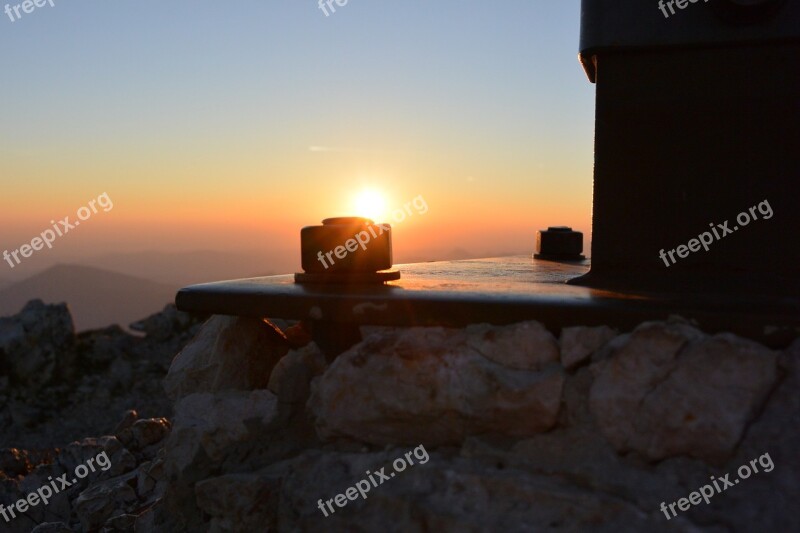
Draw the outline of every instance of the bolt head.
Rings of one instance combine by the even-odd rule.
[[[583,248],[583,233],[572,230],[570,226],[552,226],[545,230],[537,231],[536,238],[536,253],[534,257],[541,259],[564,260],[580,260],[585,258],[582,254]]]
[[[392,268],[392,253],[391,226],[387,224],[376,225],[369,219],[358,217],[337,217],[324,220],[322,225],[304,227],[301,231],[301,266],[306,273],[330,274],[375,272]],[[358,236],[362,238],[358,243]]]

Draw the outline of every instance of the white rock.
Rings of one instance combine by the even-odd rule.
[[[213,316],[202,328],[198,334],[174,359],[164,383],[168,396],[175,400],[193,393],[229,390],[252,390],[266,387],[271,372],[278,360],[288,352],[288,345],[282,333],[269,323],[262,320],[222,316]]]
[[[198,507],[211,516],[210,531],[221,532],[232,532],[269,531],[273,530],[279,497],[279,484],[256,474],[232,474],[208,479],[198,483],[195,488]]]
[[[583,362],[590,358],[592,354],[602,347],[616,336],[617,332],[613,329],[607,326],[592,327],[576,326],[578,327],[567,327],[562,329],[560,340],[561,364],[568,369],[573,369]]]
[[[637,328],[622,347],[614,352],[610,358],[597,365],[597,375],[590,391],[590,408],[605,436],[619,452],[636,451],[652,461],[678,455],[687,455],[716,463],[723,461],[732,453],[746,426],[760,407],[777,379],[777,354],[756,343],[727,334],[707,337],[693,327],[683,324],[647,323]]]
[[[543,368],[548,364],[559,360],[559,346],[554,336],[538,322],[530,321],[504,326],[493,326],[486,324],[470,325],[464,330],[467,345],[488,359],[502,365],[510,368],[535,371]]]
[[[473,434],[496,433],[508,436],[529,436],[549,429],[555,424],[560,405],[564,378],[559,364],[538,372],[514,367],[540,367],[559,358],[554,339],[535,327],[520,326],[500,328],[483,326],[462,330],[438,328],[412,328],[370,337],[338,357],[323,376],[315,380],[309,405],[316,418],[318,435],[324,439],[346,436],[367,443],[454,444]],[[527,344],[514,347],[514,337],[527,340]],[[516,349],[515,354],[504,354],[505,349]],[[491,340],[492,335],[498,339],[497,345]]]
[[[277,396],[282,403],[304,403],[308,398],[310,391],[310,383],[313,378],[323,373],[327,365],[325,357],[314,342],[300,349],[292,350],[278,362],[271,374],[268,389]]]
[[[131,427],[132,438],[137,449],[143,449],[151,445],[162,441],[169,433],[171,426],[170,422],[164,418],[157,418],[155,419],[144,419],[136,421]]]
[[[121,514],[135,509],[137,500],[136,493],[129,483],[136,475],[135,471],[123,476],[111,479],[101,483],[93,485],[81,493],[74,503],[74,507],[84,530],[93,530],[104,524],[108,519],[116,514]]]
[[[181,476],[185,470],[193,464],[200,453],[211,462],[222,461],[230,447],[243,440],[255,439],[259,436],[252,434],[249,425],[256,421],[264,425],[269,424],[277,414],[277,397],[267,390],[247,391],[235,391],[192,394],[182,399],[176,404],[172,430],[168,439],[166,447],[165,470],[169,476]]]

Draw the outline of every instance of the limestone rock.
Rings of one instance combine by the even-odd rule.
[[[202,328],[198,334],[174,359],[164,383],[168,395],[175,400],[193,393],[213,392],[227,390],[251,390],[266,387],[272,369],[280,358],[288,352],[288,345],[283,334],[268,322],[255,319],[221,316],[213,316]]]
[[[524,370],[536,371],[559,359],[559,346],[553,335],[539,323],[534,321],[528,321],[505,326],[494,326],[486,324],[469,325],[464,331],[467,346],[492,361],[509,368]]]
[[[276,529],[274,524],[277,513],[279,494],[279,487],[277,482],[256,474],[231,474],[204,480],[196,485],[197,505],[206,513],[212,517],[210,524],[210,531],[241,532],[262,531]]]
[[[58,462],[63,469],[71,474],[79,464],[86,464],[89,459],[96,458],[100,453],[105,452],[111,464],[107,471],[103,471],[95,460],[94,464],[96,470],[89,475],[94,479],[105,479],[121,475],[136,468],[136,461],[134,457],[121,443],[116,437],[106,436],[98,438],[88,438],[71,443],[62,450],[58,457]]]
[[[267,390],[251,391],[233,391],[192,394],[182,399],[176,404],[172,430],[166,444],[163,469],[164,477],[168,485],[164,495],[165,513],[168,519],[180,522],[183,528],[194,530],[203,527],[202,509],[197,508],[194,483],[221,473],[249,468],[245,464],[252,460],[270,462],[269,454],[283,454],[281,444],[272,447],[272,434],[283,427],[279,421],[280,405],[276,396]],[[293,438],[287,436],[290,446],[298,446]],[[159,520],[158,515],[147,520]]]
[[[80,488],[77,484],[64,490],[57,481],[58,493],[53,494],[46,506],[40,504],[27,510],[26,516],[36,523],[51,522],[60,522],[69,523],[72,513],[71,500],[76,497]],[[44,464],[35,468],[32,472],[19,482],[18,495],[15,500],[33,492],[57,479],[64,474],[73,475],[57,464]]]
[[[252,428],[267,426],[277,414],[277,397],[269,391],[259,390],[250,392],[236,391],[192,394],[180,400],[176,405],[172,431],[167,441],[165,465],[168,476],[179,476],[194,463],[199,454],[207,462],[221,461],[232,446],[243,440],[256,439],[258,435],[250,432]]]
[[[179,332],[187,330],[194,323],[191,315],[178,310],[174,304],[168,304],[162,311],[137,322],[130,324],[130,328],[135,331],[144,332],[151,340],[160,341],[168,339],[174,336]]]
[[[27,357],[34,352],[52,352],[57,361],[56,370],[45,386],[38,376],[31,382],[22,381],[11,375],[0,375],[0,405],[9,409],[0,409],[0,448],[15,447],[30,449],[47,449],[89,436],[107,435],[119,421],[118,414],[133,408],[155,415],[170,416],[173,408],[163,389],[163,377],[176,354],[202,325],[193,317],[185,330],[175,330],[169,339],[156,341],[149,337],[134,336],[116,327],[82,332],[73,338],[69,329],[62,326],[70,320],[65,306],[43,306],[34,302],[22,312],[12,317],[0,320],[0,332],[11,326],[11,333],[0,336],[13,344],[9,338],[21,334],[22,343],[10,351],[20,350]],[[0,374],[11,370],[8,354],[0,349]],[[47,319],[48,314],[62,316],[63,320]]]
[[[122,418],[115,428],[114,433],[116,434],[124,430],[130,428],[138,419],[139,421],[139,416],[136,410],[130,409],[132,410],[128,410],[124,413]]]
[[[466,331],[440,328],[412,328],[369,337],[337,358],[322,377],[315,380],[309,405],[317,421],[317,429],[321,438],[347,437],[372,444],[457,444],[469,435],[492,432],[515,437],[530,436],[547,430],[555,424],[560,405],[564,379],[553,337],[544,334],[537,326],[518,326],[505,328],[475,327]],[[515,355],[502,355],[502,350],[514,347],[508,342],[516,336],[529,340],[530,344],[518,347]],[[499,347],[492,344],[492,335],[499,339]],[[519,367],[542,368],[539,372]]]
[[[130,427],[132,436],[134,449],[140,450],[161,441],[169,434],[171,427],[170,422],[164,418],[150,419],[138,420]]]
[[[302,348],[291,351],[278,362],[271,374],[268,389],[277,396],[280,402],[287,403],[305,403],[310,393],[310,383],[313,378],[323,373],[326,367],[326,358],[314,342]]]
[[[118,325],[113,325],[99,330],[82,333],[79,337],[82,341],[88,337],[92,340],[87,343],[82,343],[81,358],[86,365],[92,367],[97,367],[118,361],[122,361],[126,353],[131,350],[134,343],[132,338]]]
[[[610,531],[800,531],[800,514],[789,512],[800,497],[800,341],[781,355],[731,335],[708,336],[685,323],[651,323],[616,337],[609,328],[565,328],[559,342],[537,322],[498,327],[477,324],[464,329],[363,327],[366,339],[327,366],[324,356],[302,336],[306,328],[299,323],[298,339],[289,342],[263,322],[215,317],[173,367],[177,405],[147,401],[163,394],[160,381],[169,361],[200,324],[181,330],[168,309],[150,325],[145,339],[110,329],[80,334],[75,342],[79,378],[72,382],[53,380],[42,390],[0,376],[0,439],[14,437],[1,447],[15,446],[30,430],[5,424],[5,419],[28,420],[43,416],[93,420],[98,434],[116,426],[115,437],[78,440],[60,450],[51,448],[75,439],[56,437],[0,455],[0,504],[15,501],[64,474],[72,479],[75,467],[105,451],[113,469],[98,469],[0,529],[9,533],[87,531],[108,532],[198,531]],[[766,453],[774,459],[774,469],[760,473],[668,521],[658,507],[675,500]],[[318,506],[385,468],[388,479],[326,518]],[[423,443],[431,457],[394,475],[393,461]],[[28,337],[26,328],[9,327],[0,325],[0,345]],[[286,354],[270,371],[248,375],[266,350],[269,357]],[[56,399],[80,397],[81,410],[59,410],[48,406]],[[144,419],[129,411],[120,425],[118,415],[134,407],[141,413],[171,417]],[[164,343],[153,341],[171,328],[173,332]],[[110,348],[115,355],[88,352]]]
[[[774,466],[767,472],[763,462],[758,463],[759,473],[752,475],[738,486],[736,491],[726,491],[725,506],[716,501],[713,509],[698,509],[703,513],[700,518],[705,521],[716,522],[728,521],[733,524],[747,524],[763,531],[800,531],[800,514],[786,511],[796,508],[796,502],[800,501],[800,453],[800,393],[800,338],[781,356],[780,364],[786,375],[769,399],[762,413],[748,428],[735,456],[723,471],[732,472],[755,459],[766,462],[771,461]]]
[[[156,499],[160,497],[164,484],[164,464],[163,459],[158,458],[153,461],[143,463],[137,470],[137,481],[136,490],[140,498],[151,499]],[[150,497],[155,493],[155,498]]]
[[[134,510],[138,501],[135,491],[130,484],[131,480],[135,478],[135,473],[130,473],[123,476],[116,477],[94,485],[81,493],[75,501],[75,509],[84,530],[93,530],[105,524],[107,520],[113,516]]]
[[[709,337],[687,324],[668,324],[656,322],[640,325],[630,336],[625,344],[597,366],[597,374],[590,393],[590,409],[605,436],[619,452],[636,451],[648,459],[657,460],[676,455],[687,455],[718,464],[730,456],[748,423],[762,404],[777,379],[776,354],[756,343],[727,334]]]
[[[69,370],[71,362],[74,358],[73,348],[75,337],[73,321],[66,304],[46,305],[40,300],[32,300],[16,316],[0,319],[0,364],[10,375],[14,383],[35,388],[42,387]]]
[[[643,510],[628,502],[604,493],[586,489],[559,478],[540,475],[513,468],[498,469],[492,465],[432,453],[427,464],[415,464],[366,492],[366,500],[359,495],[341,508],[333,505],[335,512],[325,516],[318,506],[319,500],[328,501],[366,477],[366,471],[375,472],[386,466],[385,475],[393,474],[392,461],[404,455],[406,448],[374,453],[333,453],[308,452],[282,465],[276,465],[247,478],[249,497],[234,501],[232,508],[225,509],[218,503],[213,507],[217,523],[234,522],[259,495],[268,508],[270,486],[280,488],[280,500],[276,519],[283,531],[465,531],[472,532],[497,531],[543,531],[547,530],[617,532],[697,531],[683,518],[668,521],[655,509]],[[218,489],[222,484],[221,480],[211,485]],[[232,485],[235,480],[229,478],[225,483]],[[280,482],[272,481],[280,475]]]
[[[616,336],[617,332],[613,329],[607,326],[592,327],[577,326],[563,328],[560,339],[561,352],[561,362],[564,368],[571,370],[590,358],[592,354],[603,346]]]

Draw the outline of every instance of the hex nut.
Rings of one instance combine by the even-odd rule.
[[[301,231],[301,263],[304,273],[295,274],[295,281],[301,283],[380,283],[400,278],[398,271],[385,272],[392,266],[392,249],[391,228],[390,224],[375,224],[372,220],[359,217],[338,217],[323,220],[323,225],[303,227]]]
[[[564,226],[553,226],[545,230],[537,231],[536,238],[536,252],[533,256],[537,259],[558,260],[581,260],[586,258],[582,255],[583,247],[583,233],[575,231],[570,227]]]

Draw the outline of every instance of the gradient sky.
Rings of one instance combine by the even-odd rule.
[[[377,2],[352,0],[327,18],[313,0],[212,2],[206,0],[53,2],[14,22],[0,17],[0,96],[0,250],[17,248],[51,225],[105,191],[115,204],[112,211],[99,214],[44,253],[54,261],[81,261],[111,251],[174,250],[299,249],[299,229],[326,217],[353,214],[352,199],[365,187],[382,192],[390,210],[422,194],[430,209],[395,226],[395,256],[399,259],[458,247],[480,253],[532,250],[535,230],[548,225],[572,225],[590,237],[594,91],[578,64],[579,0],[510,0],[498,3],[457,0]]]

